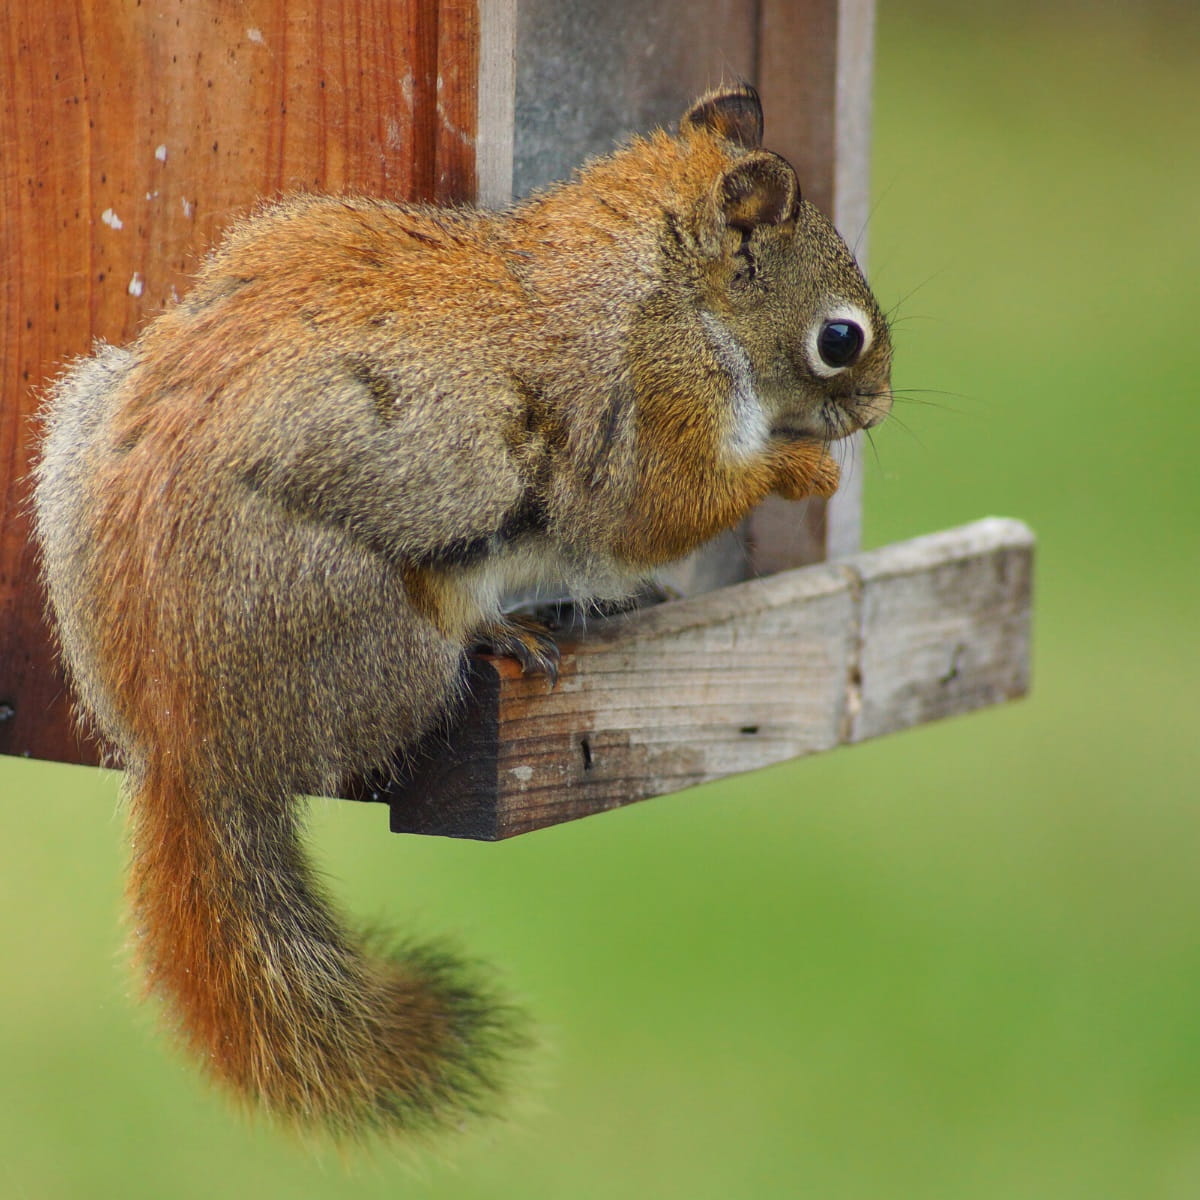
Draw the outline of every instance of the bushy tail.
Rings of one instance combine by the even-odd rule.
[[[293,1125],[325,1128],[340,1136],[428,1129],[492,1109],[511,1052],[523,1041],[519,1019],[452,957],[425,947],[403,947],[386,953],[341,928],[301,851],[294,799],[212,797],[171,764],[152,764],[128,777],[134,853],[129,887],[136,950],[151,992],[161,997],[181,1039],[219,1081]]]

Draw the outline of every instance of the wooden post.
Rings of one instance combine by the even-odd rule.
[[[283,6],[270,0],[208,5],[45,1],[0,9],[0,67],[5,83],[0,120],[0,338],[0,752],[73,761],[96,761],[96,749],[77,735],[41,617],[41,597],[28,536],[27,496],[38,388],[95,340],[126,341],[184,290],[194,265],[223,228],[262,198],[295,189],[352,190],[432,202],[470,201],[475,195],[475,139],[479,33],[475,0],[314,0]]]
[[[767,119],[765,137],[769,145],[794,163],[806,196],[828,215],[865,264],[865,233],[869,207],[869,166],[874,37],[874,0],[763,0],[760,7],[759,86]],[[767,574],[806,563],[853,553],[860,546],[862,521],[861,436],[856,436],[839,448],[843,469],[843,483],[831,502],[807,505],[803,520],[797,520],[794,504],[771,497],[751,516],[746,533],[752,574]]]

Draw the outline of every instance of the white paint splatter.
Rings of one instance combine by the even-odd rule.
[[[102,222],[115,230],[119,230],[123,228],[123,222],[111,207],[104,210],[101,215]]]
[[[436,108],[436,112],[443,128],[466,146],[471,147],[475,146],[475,139],[464,130],[460,129],[451,122],[443,105],[439,99]]]
[[[195,204],[186,198],[182,198],[181,201],[182,209],[185,216],[190,219],[193,215],[195,210]]]
[[[257,28],[252,27],[247,29],[246,34],[249,41],[260,45],[265,44],[265,39],[261,30]]]
[[[159,194],[160,194],[158,190],[150,191],[145,193],[145,199],[148,201],[152,201],[158,198]]]
[[[532,777],[534,773],[534,769],[527,765],[521,765],[510,769],[511,774],[520,782],[524,783],[529,781]]]
[[[166,163],[168,156],[168,149],[166,144],[160,144],[156,147],[155,156],[158,161],[162,163]]]
[[[144,278],[139,272],[135,272],[132,276],[128,285],[127,291],[132,296],[139,297],[143,294],[144,288]]]

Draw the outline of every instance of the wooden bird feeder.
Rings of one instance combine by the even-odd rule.
[[[76,730],[45,626],[26,509],[38,388],[97,338],[123,343],[185,290],[198,258],[230,221],[263,197],[295,189],[352,190],[416,201],[500,205],[562,175],[628,133],[675,121],[695,96],[722,80],[750,79],[764,98],[767,144],[795,164],[805,193],[854,239],[866,225],[873,0],[375,0],[254,0],[136,5],[100,0],[81,8],[54,1],[4,8],[4,99],[0,126],[3,406],[0,410],[0,753],[95,764],[99,749]],[[830,504],[770,502],[668,576],[684,598],[598,622],[563,638],[563,668],[553,693],[505,659],[475,658],[468,709],[390,782],[360,781],[348,794],[390,803],[392,829],[493,840],[1022,695],[1028,684],[1032,536],[1020,522],[996,519],[858,554],[861,483],[852,473]]]

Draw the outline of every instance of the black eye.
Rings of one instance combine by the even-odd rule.
[[[817,338],[817,348],[821,358],[826,365],[832,368],[839,369],[847,366],[854,362],[860,353],[865,341],[865,336],[861,327],[854,322],[846,320],[836,320],[825,323]]]

